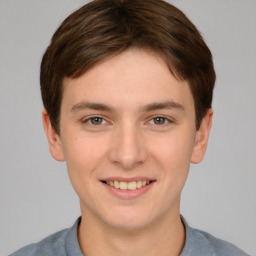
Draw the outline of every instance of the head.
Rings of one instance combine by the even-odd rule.
[[[195,127],[199,129],[202,119],[211,107],[215,76],[211,53],[197,29],[180,10],[164,1],[158,0],[141,1],[135,0],[95,0],[84,6],[65,19],[53,36],[51,43],[48,47],[42,59],[40,80],[42,97],[44,106],[50,118],[52,125],[56,132],[60,132],[59,123],[63,89],[63,81],[64,77],[77,78],[94,66],[112,56],[117,55],[131,48],[143,49],[151,51],[163,58],[170,71],[178,80],[187,80],[193,97],[196,116]]]
[[[69,16],[61,25],[54,35],[42,61],[41,72],[41,83],[42,95],[45,108],[43,119],[51,153],[56,160],[66,161],[71,182],[80,199],[82,214],[95,223],[103,223],[119,229],[138,229],[168,218],[172,215],[178,217],[180,194],[188,174],[190,162],[197,163],[202,160],[206,147],[211,124],[211,104],[215,75],[210,52],[196,28],[181,11],[161,0],[142,1],[138,0],[96,0],[84,6]]]

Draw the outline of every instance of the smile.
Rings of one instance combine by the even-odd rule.
[[[149,184],[151,182],[149,181],[144,180],[138,181],[133,181],[129,182],[113,180],[114,181],[110,180],[112,181],[105,181],[105,183],[112,187],[117,188],[115,189],[126,190],[135,190],[145,186]]]
[[[125,178],[112,177],[107,179],[100,180],[101,182],[107,190],[108,191],[113,195],[121,199],[129,200],[137,198],[141,196],[151,189],[156,181],[156,180],[143,177]]]

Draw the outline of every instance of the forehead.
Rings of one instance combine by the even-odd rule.
[[[131,105],[135,106],[146,105],[155,102],[177,101],[180,105],[189,105],[193,104],[193,99],[187,81],[182,81],[178,80],[173,76],[164,60],[158,55],[154,53],[141,50],[131,49],[116,56],[110,58],[94,66],[78,78],[65,78],[63,84],[63,98],[62,103],[64,106],[78,103],[81,101],[88,101],[104,103],[111,105],[115,108],[119,106],[127,107]]]

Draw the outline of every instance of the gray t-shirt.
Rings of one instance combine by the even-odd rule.
[[[37,243],[29,245],[10,255],[11,256],[83,256],[83,255],[79,246],[77,235],[77,228],[80,222],[81,218],[79,218],[71,228],[60,231],[49,236]],[[205,232],[195,229],[191,228],[187,223],[183,217],[182,218],[186,232],[186,239],[184,247],[180,256],[247,256],[249,255],[239,249],[235,246],[225,241],[218,239],[211,235]]]

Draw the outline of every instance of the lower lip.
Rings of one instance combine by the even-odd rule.
[[[103,185],[113,194],[118,197],[122,199],[134,199],[139,197],[148,191],[152,187],[155,182],[155,181],[151,182],[149,184],[135,190],[124,190],[118,189],[107,184],[102,182]]]

